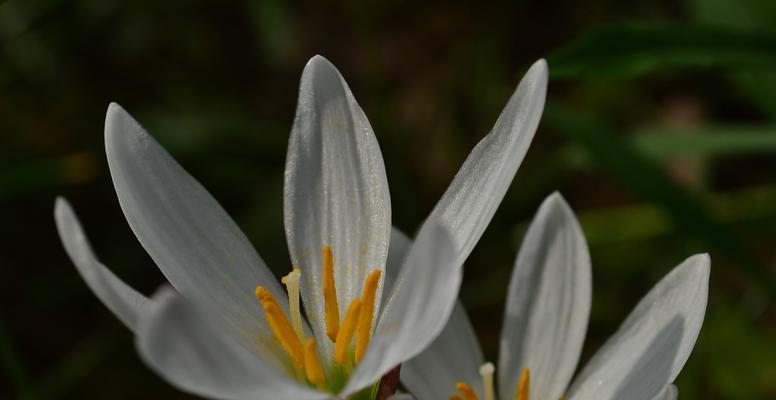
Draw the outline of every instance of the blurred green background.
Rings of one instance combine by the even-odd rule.
[[[776,398],[776,315],[774,311],[776,248],[776,2],[769,0],[694,0],[630,1],[606,0],[461,2],[456,4],[406,1],[359,2],[231,1],[6,0],[0,2],[0,300],[0,399],[188,398],[153,375],[136,357],[131,335],[91,293],[64,254],[54,229],[52,214],[55,195],[65,195],[78,211],[100,258],[125,280],[149,294],[164,281],[125,223],[113,191],[103,150],[103,115],[110,100],[120,102],[225,206],[278,275],[289,269],[281,213],[284,158],[302,68],[311,55],[323,54],[340,68],[372,123],[384,154],[392,196],[394,224],[411,233],[429,212],[474,144],[489,130],[526,68],[537,58],[548,58],[551,74],[547,108],[534,143],[496,217],[468,261],[462,297],[473,316],[487,356],[495,359],[506,280],[527,223],[544,197],[559,189],[577,212],[592,249],[595,298],[583,363],[617,327],[642,295],[670,269],[692,253],[709,252],[712,256],[710,300],[698,346],[677,382],[683,399]]]

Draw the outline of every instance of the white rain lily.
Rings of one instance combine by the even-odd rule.
[[[381,152],[368,121],[336,67],[318,55],[309,61],[302,74],[297,112],[289,143],[285,175],[284,208],[286,235],[293,268],[280,285],[238,227],[210,194],[192,177],[121,107],[112,103],[106,112],[105,135],[108,164],[121,207],[137,238],[172,285],[149,298],[129,287],[96,259],[72,209],[64,199],[57,199],[55,217],[64,247],[91,290],[135,333],[138,350],[145,362],[172,384],[186,391],[210,398],[292,400],[374,398],[382,376],[421,351],[441,332],[455,304],[461,278],[460,267],[492,217],[525,154],[537,128],[546,96],[547,68],[543,59],[532,65],[491,131],[474,149],[412,243],[391,227],[390,200]]]
[[[401,381],[418,400],[461,399],[544,400],[675,399],[678,393],[672,383],[689,357],[701,328],[707,301],[710,260],[707,254],[691,256],[665,276],[639,303],[618,330],[604,345],[569,385],[579,359],[587,326],[591,302],[591,269],[589,252],[581,229],[572,211],[558,193],[550,196],[541,206],[525,237],[515,264],[508,290],[498,364],[498,387],[494,385],[495,365],[485,362],[471,325],[461,305],[457,305],[442,333],[425,351],[402,366]]]

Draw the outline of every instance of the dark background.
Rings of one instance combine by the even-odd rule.
[[[559,189],[578,213],[592,250],[595,295],[583,363],[617,327],[642,295],[668,271],[692,253],[709,252],[712,257],[710,298],[705,323],[695,350],[677,382],[683,399],[776,398],[776,320],[773,306],[776,218],[776,2],[765,0],[621,1],[617,0],[515,1],[443,3],[402,1],[359,2],[206,1],[0,0],[0,391],[0,398],[37,399],[74,398],[187,398],[153,375],[136,356],[131,335],[90,292],[64,254],[55,232],[52,214],[55,195],[65,195],[77,210],[100,258],[125,280],[149,294],[164,281],[127,226],[113,192],[103,149],[103,117],[109,101],[120,102],[226,207],[279,277],[290,268],[282,225],[282,183],[286,144],[293,118],[300,72],[311,55],[323,54],[339,67],[372,122],[384,155],[392,195],[394,224],[411,233],[429,212],[474,144],[489,130],[524,71],[536,58],[548,58],[551,74],[547,108],[534,143],[496,217],[468,261],[462,294],[489,358],[495,360],[506,279],[526,226],[544,196]]]

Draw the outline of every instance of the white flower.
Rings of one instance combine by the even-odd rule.
[[[424,352],[404,364],[401,371],[401,381],[418,400],[454,399],[485,399],[549,400],[668,399],[676,398],[676,389],[672,384],[691,353],[703,321],[707,300],[710,262],[707,254],[690,257],[670,272],[643,298],[618,330],[603,346],[569,386],[578,362],[587,326],[591,302],[591,275],[590,258],[585,238],[572,211],[560,195],[556,193],[545,199],[527,233],[516,261],[508,291],[498,363],[498,391],[494,387],[494,366],[484,360],[472,328],[462,307],[457,305],[442,333]]]
[[[286,233],[293,269],[283,280],[284,290],[237,226],[209,193],[162,149],[127,112],[114,103],[108,108],[105,126],[106,151],[111,174],[122,210],[138,239],[172,286],[149,298],[132,289],[97,261],[70,205],[58,198],[54,215],[66,250],[92,291],[135,333],[138,351],[151,368],[180,389],[203,396],[222,399],[288,399],[371,398],[382,375],[419,352],[439,334],[455,304],[461,278],[460,267],[492,217],[525,154],[538,125],[546,94],[547,70],[543,59],[531,67],[490,133],[477,145],[412,243],[391,227],[390,199],[381,153],[369,122],[334,65],[318,55],[309,61],[302,75],[297,112],[289,143],[285,176],[284,208]],[[300,298],[308,318],[301,316]]]

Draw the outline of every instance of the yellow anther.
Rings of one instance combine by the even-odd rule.
[[[265,318],[269,324],[276,338],[280,343],[282,347],[295,363],[300,370],[304,369],[304,353],[302,345],[300,341],[282,310],[270,292],[259,285],[255,290],[256,297],[260,300],[265,314]]]
[[[301,273],[298,268],[294,268],[289,274],[281,278],[281,282],[286,286],[289,300],[289,309],[292,325],[301,342],[305,342],[306,338],[303,328],[302,319],[300,309],[300,283]]]
[[[322,282],[325,307],[325,319],[327,335],[331,341],[336,341],[337,334],[339,329],[339,313],[333,266],[333,257],[330,247],[326,246],[322,248],[323,260],[323,275]]]
[[[367,277],[364,285],[361,299],[362,303],[358,324],[356,331],[356,341],[355,356],[356,362],[359,362],[365,353],[370,341],[371,330],[373,320],[376,295],[382,270],[376,269],[371,272]]]
[[[525,368],[521,374],[517,393],[516,400],[529,400],[530,384],[530,368]]]
[[[344,365],[347,359],[348,352],[356,326],[359,320],[362,303],[361,299],[357,299],[352,301],[347,310],[344,320],[336,338],[335,345],[335,362],[340,365]]]
[[[322,390],[325,383],[325,375],[316,351],[316,344],[314,339],[310,339],[305,343],[304,356],[304,362],[305,374],[308,380]]]
[[[456,388],[461,395],[463,396],[463,400],[479,400],[479,398],[474,390],[467,384],[462,382],[456,383]]]

